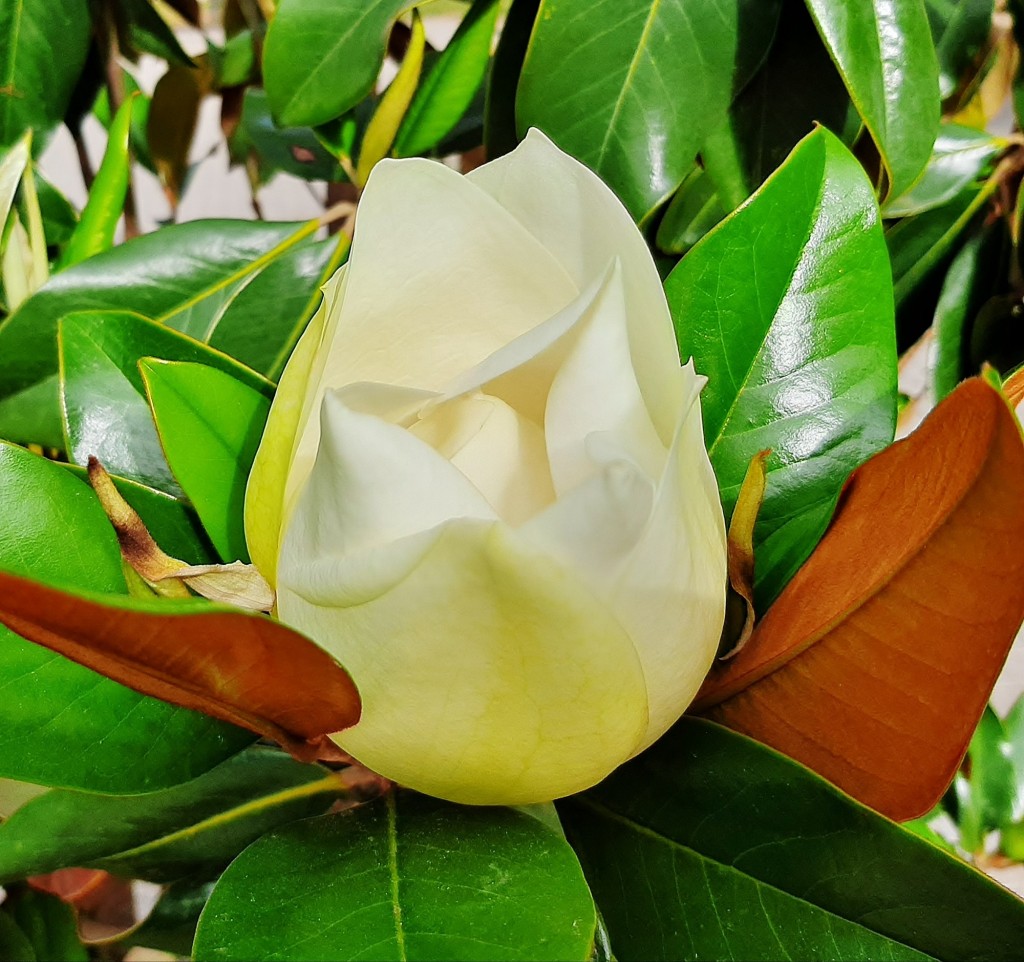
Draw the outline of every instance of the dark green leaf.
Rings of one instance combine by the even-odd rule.
[[[24,781],[103,792],[147,792],[186,781],[210,769],[252,741],[253,735],[207,717],[138,694],[2,629],[0,633],[0,684],[5,694],[0,700],[0,775]],[[0,568],[53,584],[95,591],[124,593],[120,554],[113,531],[92,491],[64,468],[12,445],[0,444]]]
[[[9,912],[0,908],[0,958],[7,962],[37,962],[37,958],[28,937],[20,928]]]
[[[267,32],[263,61],[264,83],[274,117],[283,126],[311,126],[329,122],[352,108],[372,90],[384,59],[388,34],[398,16],[415,5],[415,0],[281,0]]]
[[[977,65],[977,60],[989,38],[995,4],[993,0],[926,0],[926,8],[930,21],[938,59],[940,92],[944,99],[950,96],[960,88],[970,70]]]
[[[66,197],[36,169],[35,174],[37,191],[46,239],[50,246],[61,246],[70,239],[78,222],[78,214]]]
[[[802,2],[788,2],[783,7],[778,30],[764,64],[735,99],[722,123],[710,132],[701,148],[703,161],[727,211],[736,208],[784,161],[793,147],[819,123],[850,144],[859,129],[859,121],[840,76]]]
[[[985,711],[972,738],[968,752],[970,771],[969,781],[963,783],[969,788],[960,799],[959,820],[962,827],[962,845],[970,853],[982,852],[986,834],[1012,820],[1017,788],[1014,767],[1008,750],[1006,734],[998,717],[989,706]],[[970,832],[963,831],[965,825],[970,826]]]
[[[9,882],[28,875],[45,874],[69,866],[95,867],[123,875],[163,881],[184,877],[209,878],[259,836],[283,823],[324,812],[344,790],[342,783],[321,766],[300,764],[276,749],[256,745],[190,782],[144,795],[117,797],[53,789],[24,805],[0,827],[0,880]]]
[[[256,273],[236,291],[217,317],[207,339],[211,346],[272,378],[279,377],[291,351],[321,299],[320,288],[343,261],[346,250],[339,248],[340,237],[298,247],[278,257]]]
[[[203,74],[196,68],[172,64],[157,82],[149,106],[146,128],[146,141],[151,159],[172,206],[176,206],[185,187],[189,170],[189,156],[198,123],[201,104],[206,92]]]
[[[276,172],[284,172],[310,180],[342,180],[344,176],[336,160],[324,147],[309,127],[278,127],[271,117],[266,94],[261,88],[250,87],[245,90],[240,123],[231,141],[232,154],[242,161],[250,150],[255,152],[259,166],[260,177],[266,182]]]
[[[74,910],[55,896],[36,891],[26,887],[15,892],[3,906],[3,913],[10,916],[31,945],[33,957],[41,962],[87,962],[89,955],[79,939],[77,923]],[[0,953],[0,958],[7,960],[8,956]]]
[[[198,883],[188,880],[181,880],[167,887],[142,925],[131,934],[131,943],[170,953],[177,956],[190,957],[198,920],[213,888],[213,882]]]
[[[727,213],[717,195],[715,184],[705,170],[696,167],[682,184],[665,212],[657,233],[657,246],[666,253],[684,254],[725,217]]]
[[[1006,145],[1005,140],[971,128],[950,123],[942,125],[936,140],[932,156],[922,176],[907,193],[886,203],[882,211],[886,219],[916,214],[948,203],[981,177],[992,160]]]
[[[33,405],[23,404],[16,410],[5,409],[7,400],[58,373],[57,333],[58,320],[69,312],[87,310],[129,310],[180,329],[193,320],[203,336],[224,300],[223,294],[296,244],[296,225],[235,221],[199,221],[165,228],[122,245],[60,273],[0,325],[0,436],[19,441],[42,442],[41,429],[48,430],[47,439],[60,436],[60,406],[43,402],[43,397],[57,399],[56,379],[40,391],[46,391]]]
[[[232,376],[202,364],[144,360],[140,365],[162,446],[176,478],[197,511],[210,538],[223,560],[249,562],[243,519],[243,508],[246,484],[270,408],[270,400]]]
[[[486,87],[484,127],[484,143],[488,157],[492,159],[512,151],[519,141],[515,115],[516,92],[534,24],[541,0],[512,0],[501,31]]]
[[[956,959],[1015,960],[1024,934],[1024,904],[982,874],[857,803],[802,766],[750,740],[703,721],[685,720],[653,747],[590,792],[561,804],[563,821],[582,861],[620,959]]]
[[[637,221],[641,221],[679,186],[707,135],[724,118],[732,88],[741,13],[749,6],[744,0],[681,0],[672,4],[643,0],[625,8],[616,0],[542,0],[517,92],[517,115],[521,130],[534,125],[550,136],[558,145],[597,172],[615,191]]]
[[[937,59],[923,0],[805,0],[879,151],[889,175],[888,195],[899,196],[910,188],[928,162],[938,128],[940,111]]]
[[[934,340],[934,355],[932,379],[936,400],[940,400],[953,390],[961,380],[976,373],[970,362],[970,334],[974,320],[982,306],[995,292],[1000,291],[1008,260],[1005,254],[1005,226],[999,221],[968,239],[953,260],[945,276],[933,322]]]
[[[194,63],[183,51],[173,31],[153,7],[148,0],[119,0],[128,24],[129,43],[138,51],[152,54],[173,64],[186,67],[193,67]]]
[[[457,806],[402,791],[348,813],[308,820],[279,830],[255,842],[232,864],[216,886],[199,922],[194,955],[204,959],[285,958],[295,960],[399,959],[432,960],[589,960],[597,924],[594,907],[576,859],[562,837],[528,815],[508,809]],[[263,924],[268,917],[276,920],[272,930]]]
[[[763,611],[810,553],[830,519],[840,489],[850,471],[892,441],[896,411],[896,360],[888,263],[878,212],[870,186],[857,162],[835,137],[821,128],[803,140],[783,166],[751,200],[702,240],[670,275],[665,285],[683,359],[693,356],[697,370],[710,378],[702,397],[705,436],[727,515],[731,512],[749,462],[757,452],[769,448],[766,496],[755,531],[757,610]]]
[[[491,42],[499,10],[498,0],[476,0],[449,43],[422,80],[404,117],[393,147],[394,157],[408,157],[425,153],[438,145],[451,133],[472,102],[485,77],[489,60]]]
[[[19,0],[0,4],[0,149],[13,144],[27,128],[46,133],[62,120],[85,62],[91,35],[91,26],[88,5],[80,0]]]

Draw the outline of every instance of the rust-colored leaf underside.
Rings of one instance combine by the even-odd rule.
[[[834,521],[817,549],[764,617],[741,654],[713,670],[691,709],[770,745],[814,769],[863,802],[896,819],[914,818],[933,807],[954,775],[1024,615],[1024,449],[1018,424],[1002,395],[976,377],[954,391],[913,434],[866,462],[847,482]]]
[[[161,601],[144,611],[112,599],[98,602],[0,571],[0,621],[20,635],[138,691],[231,722],[278,741],[296,756],[307,760],[334,755],[324,736],[352,726],[360,719],[360,698],[351,677],[324,650],[285,626],[266,617],[220,609],[190,613],[160,613]]]

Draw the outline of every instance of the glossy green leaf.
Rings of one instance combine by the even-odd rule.
[[[0,776],[90,791],[131,793],[151,791],[191,779],[227,758],[252,741],[253,735],[203,715],[142,696],[0,628],[0,765]],[[0,568],[57,585],[116,594],[125,592],[119,549],[112,529],[91,489],[62,467],[12,445],[0,444]]]
[[[11,145],[29,128],[45,134],[63,119],[73,90],[84,65],[91,35],[91,24],[88,5],[79,0],[20,0],[0,4],[0,147]]]
[[[906,302],[933,270],[954,252],[956,243],[995,189],[995,181],[991,180],[981,187],[969,187],[948,203],[915,216],[902,219],[886,232],[886,240],[891,257],[894,293],[897,310]]]
[[[705,170],[696,167],[682,184],[667,209],[658,228],[656,242],[659,249],[667,253],[684,254],[725,217],[727,213],[719,199],[715,184]]]
[[[243,508],[246,484],[270,408],[270,400],[232,376],[201,364],[146,360],[140,365],[163,450],[176,478],[195,507],[212,542],[223,560],[249,562],[243,519]]]
[[[266,36],[263,62],[264,84],[275,119],[281,126],[307,126],[327,123],[351,109],[372,90],[383,62],[390,29],[399,15],[416,5],[416,0],[280,0]]]
[[[702,147],[702,160],[728,211],[738,206],[785,160],[792,148],[819,123],[850,144],[856,136],[860,123],[841,77],[816,31],[814,23],[801,2],[784,4],[776,36],[764,64],[734,100],[724,120],[707,136]]]
[[[515,113],[516,93],[534,24],[541,0],[512,0],[499,36],[486,87],[484,119],[484,144],[487,156],[492,159],[512,151],[519,141]]]
[[[323,813],[344,790],[342,783],[321,766],[300,764],[276,749],[256,745],[190,782],[140,796],[108,796],[53,789],[25,804],[0,827],[0,883],[72,866],[100,868],[121,875],[163,881],[190,876],[210,878],[258,836],[286,822]]]
[[[113,247],[115,232],[123,210],[131,171],[131,158],[129,152],[129,139],[135,98],[127,98],[120,107],[109,128],[107,144],[100,167],[90,188],[87,201],[74,232],[59,261],[59,268],[69,267]]]
[[[499,10],[498,0],[475,0],[449,43],[425,76],[415,94],[396,137],[393,152],[395,157],[408,157],[425,153],[440,144],[452,131],[470,106],[487,72],[491,43]]]
[[[542,0],[519,83],[516,110],[521,131],[536,125],[564,149],[598,173],[614,190],[639,222],[678,187],[707,135],[723,119],[730,99],[741,14],[755,12],[760,4],[741,0],[678,0],[672,3],[644,0],[625,7],[615,0]]]
[[[69,312],[87,310],[130,310],[180,329],[193,319],[204,334],[223,302],[223,294],[299,243],[313,230],[305,227],[296,233],[296,224],[235,221],[200,221],[166,227],[122,245],[60,273],[0,325],[0,437],[29,442],[41,440],[27,429],[42,425],[60,437],[60,407],[30,410],[36,422],[23,421],[24,409],[6,413],[4,402],[57,373],[58,356],[56,336],[58,320]],[[56,398],[55,385],[46,389]]]
[[[594,789],[559,805],[564,825],[580,856],[619,959],[965,959],[1010,960],[1017,957],[1024,932],[1024,903],[979,872],[849,798],[812,772],[766,747],[707,722],[686,719],[657,744]]]
[[[510,809],[458,806],[406,792],[398,792],[347,813],[299,822],[259,839],[233,863],[218,882],[200,919],[194,951],[196,958],[236,960],[273,957],[297,960],[397,959],[424,960],[589,960],[597,926],[594,906],[574,854],[562,837],[530,816]],[[267,917],[276,919],[272,930],[261,924]],[[344,921],[324,926],[324,919]]]
[[[1005,246],[1005,226],[997,222],[966,241],[951,263],[946,273],[933,320],[934,354],[932,365],[932,383],[936,400],[940,400],[953,390],[962,379],[976,373],[970,362],[970,337],[972,324],[982,306],[994,292],[1001,290],[1000,284],[1006,270],[1008,258],[1002,253]]]
[[[915,214],[938,207],[952,200],[972,184],[980,179],[993,159],[1006,145],[1006,140],[971,128],[949,123],[941,126],[931,157],[923,174],[908,192],[887,202],[883,209],[883,215],[888,218],[901,217]]]
[[[78,936],[78,928],[74,910],[55,896],[36,891],[27,887],[23,887],[12,893],[4,903],[0,913],[13,922],[24,936],[33,953],[26,958],[42,962],[87,962],[90,956]],[[17,954],[9,955],[4,952],[3,927],[0,925],[0,958],[12,962],[25,952],[22,947]]]
[[[977,58],[989,39],[995,4],[994,0],[925,0],[926,9],[931,25],[939,66],[940,93],[943,99],[949,97],[962,86],[967,74],[976,66]]]
[[[923,0],[805,0],[846,83],[848,89],[882,157],[889,176],[888,195],[899,196],[909,189],[928,162],[938,129],[940,110],[937,59]]]
[[[275,259],[253,275],[235,290],[205,332],[210,345],[271,378],[278,378],[295,344],[321,300],[320,288],[343,261],[348,249],[339,249],[340,237],[299,246]]]
[[[272,393],[272,385],[262,377],[220,353],[192,339],[128,312],[94,311],[69,314],[60,323],[61,379],[62,401],[68,452],[76,463],[86,465],[90,456],[96,456],[109,471],[177,496],[181,492],[167,463],[151,415],[138,365],[143,356],[207,364],[242,380],[246,386],[268,398]]]
[[[731,514],[746,469],[754,455],[768,447],[766,496],[755,529],[756,601],[762,612],[810,553],[830,519],[840,489],[850,471],[892,441],[896,411],[896,360],[888,263],[877,206],[861,166],[833,135],[822,128],[807,137],[753,198],[710,233],[677,266],[665,283],[683,358],[693,357],[698,371],[710,378],[702,398],[705,437],[727,515]]]

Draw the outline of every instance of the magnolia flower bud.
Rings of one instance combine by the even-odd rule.
[[[702,438],[698,375],[680,365],[669,311],[651,255],[624,208],[597,177],[533,130],[516,151],[463,176],[427,160],[384,161],[374,169],[360,204],[350,261],[326,286],[324,300],[284,373],[248,486],[245,522],[253,561],[277,588],[279,617],[330,651],[351,673],[363,697],[363,718],[336,740],[365,765],[414,789],[463,803],[516,804],[548,800],[589,787],[662,734],[685,710],[713,661],[724,615],[727,539],[718,491]]]

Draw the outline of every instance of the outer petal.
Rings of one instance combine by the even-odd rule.
[[[337,316],[337,307],[343,296],[346,272],[343,266],[325,285],[323,301],[295,347],[281,378],[247,484],[244,510],[246,538],[251,560],[271,585],[275,585],[278,552],[285,515],[286,488],[301,425],[308,416],[310,385],[318,366],[323,364],[323,342],[329,327],[329,319]]]
[[[389,592],[365,604],[349,607],[319,607],[303,589],[315,576],[316,560],[308,563],[309,570],[282,567],[281,615],[336,655],[358,681],[364,711],[358,725],[338,736],[339,743],[367,766],[419,791],[467,804],[524,804],[550,800],[592,786],[633,753],[646,727],[648,714],[643,675],[632,644],[613,617],[574,577],[543,554],[531,551],[501,524],[465,522],[447,525],[421,563]],[[307,506],[300,502],[297,519]]]
[[[557,148],[542,132],[532,128],[524,141],[513,152],[471,172],[466,178],[490,194],[557,258],[581,290],[616,256],[622,261],[626,303],[629,314],[629,341],[638,380],[652,419],[665,446],[672,442],[677,414],[684,400],[676,370],[678,355],[672,323],[658,273],[643,238],[618,198],[593,172]]]

